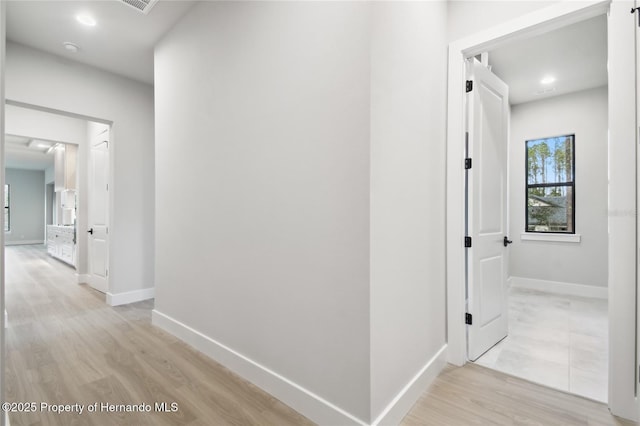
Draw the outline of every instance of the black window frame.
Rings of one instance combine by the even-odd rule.
[[[525,141],[525,222],[524,227],[526,233],[551,234],[566,234],[571,235],[576,234],[576,227],[575,214],[576,210],[575,197],[576,168],[575,159],[575,133],[568,134],[530,139]],[[529,153],[528,144],[531,142],[557,138],[571,138],[571,143],[572,147],[571,152],[572,156],[571,161],[572,169],[571,173],[572,181],[562,182],[545,183],[535,184],[529,184]],[[532,188],[544,188],[546,187],[571,187],[571,201],[572,209],[571,213],[572,229],[565,231],[541,231],[529,230],[529,190]]]

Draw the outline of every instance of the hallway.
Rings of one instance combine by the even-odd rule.
[[[78,414],[46,412],[10,414],[11,425],[217,425],[309,425],[313,423],[276,399],[180,341],[150,324],[152,301],[111,308],[102,301],[104,296],[85,285],[75,285],[74,270],[47,256],[44,246],[12,246],[6,248],[6,302],[9,319],[7,334],[7,401],[12,402],[46,402],[50,404],[81,404],[85,407],[95,403],[128,404],[151,404],[151,413],[88,413]],[[611,416],[605,405],[547,388],[469,363],[465,368],[446,367],[401,423],[405,426],[486,424],[603,425],[631,425]],[[155,402],[177,403],[177,412],[153,412]]]

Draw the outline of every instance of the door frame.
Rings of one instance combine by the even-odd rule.
[[[109,137],[110,153],[108,166],[109,168],[109,197],[108,201],[109,217],[109,228],[112,228],[111,219],[113,217],[114,195],[114,158],[113,154],[114,140],[114,122],[110,120],[90,116],[57,109],[35,104],[18,101],[9,98],[5,98],[4,104],[48,113],[66,117],[105,124],[109,127]],[[78,259],[76,267],[77,284],[87,283],[89,272],[89,249],[87,240],[78,239]],[[80,185],[85,185],[84,191],[79,191],[85,201],[80,202],[85,203],[87,199],[88,185],[88,163],[90,159],[90,147],[86,143],[83,147],[79,146],[79,153],[80,157],[78,170]],[[88,207],[87,205],[85,217],[78,221],[76,231],[79,236],[82,231],[77,231],[81,228],[86,230],[88,217]],[[105,294],[105,303],[111,305],[110,293],[111,287],[111,280],[107,279],[107,291]],[[108,270],[112,272],[110,253],[113,245],[110,238],[107,246],[108,256]],[[84,259],[85,268],[80,268],[80,257]],[[79,250],[81,245],[84,246],[83,253]],[[1,152],[4,156],[4,145]]]
[[[446,229],[447,319],[448,363],[461,366],[467,362],[465,312],[464,183],[464,86],[465,76],[464,59],[490,50],[505,42],[534,36],[587,19],[608,13],[609,113],[609,161],[609,203],[608,207],[609,237],[608,276],[609,306],[609,407],[613,414],[635,420],[638,412],[636,398],[637,363],[636,358],[636,269],[637,249],[636,122],[635,90],[630,90],[629,85],[635,83],[635,26],[638,18],[628,13],[635,1],[629,0],[616,1],[605,0],[586,2],[563,1],[449,44],[448,77],[447,145],[447,225]]]

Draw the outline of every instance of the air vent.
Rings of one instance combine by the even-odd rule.
[[[156,4],[158,0],[120,0],[125,4],[139,11],[144,14],[148,14],[152,7]]]

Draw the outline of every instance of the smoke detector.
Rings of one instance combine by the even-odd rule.
[[[123,3],[133,8],[146,15],[159,0],[119,0]]]

